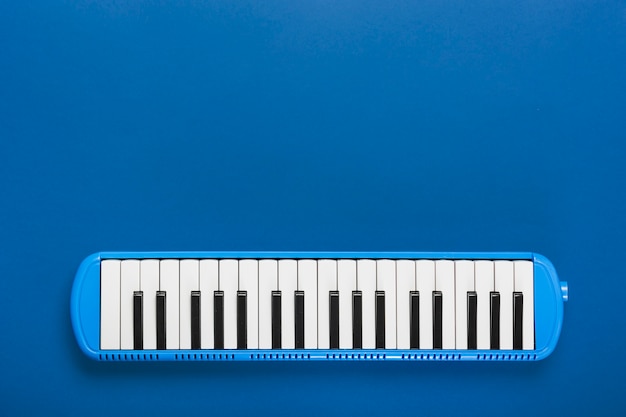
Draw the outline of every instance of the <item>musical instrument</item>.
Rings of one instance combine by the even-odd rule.
[[[543,256],[532,253],[367,253],[349,252],[101,252],[87,257],[78,268],[71,295],[71,318],[79,347],[91,358],[104,361],[147,360],[442,360],[539,360],[549,355],[556,346],[563,320],[563,302],[568,300],[568,284],[559,281],[553,265]]]

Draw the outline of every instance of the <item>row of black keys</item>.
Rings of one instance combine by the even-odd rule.
[[[247,291],[237,291],[237,349],[247,349]],[[375,291],[375,349],[385,349],[385,291]],[[498,350],[500,345],[500,293],[490,292],[490,350]],[[214,291],[214,349],[224,349],[224,316],[223,291]],[[468,319],[467,324],[468,350],[477,350],[477,292],[467,292]],[[133,312],[134,336],[134,350],[143,350],[143,291],[135,291]],[[432,295],[433,315],[433,349],[442,349],[442,315],[443,297],[441,291],[434,291]],[[272,291],[271,317],[272,323],[272,349],[281,349],[281,291]],[[330,315],[330,349],[339,349],[339,291],[330,291],[329,295]],[[513,350],[522,350],[522,325],[523,293],[513,292]],[[195,350],[200,349],[200,291],[191,291],[191,348]],[[304,349],[304,291],[295,291],[295,349]],[[353,349],[362,349],[362,291],[353,291]],[[410,349],[419,349],[419,291],[410,291]],[[157,317],[157,349],[162,350],[166,349],[165,303],[166,291],[157,291],[156,297]]]

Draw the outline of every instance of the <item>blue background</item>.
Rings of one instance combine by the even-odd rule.
[[[86,415],[274,414],[455,415],[560,415],[619,414],[624,412],[626,317],[623,311],[626,208],[626,134],[626,4],[622,2],[566,1],[483,2],[441,1],[189,2],[178,3],[109,1],[3,2],[0,6],[0,255],[0,414],[4,416],[41,414]],[[571,288],[561,340],[553,356],[539,363],[95,363],[82,356],[73,338],[69,315],[70,288],[77,265],[89,253],[102,250],[195,250],[534,251],[548,255]]]

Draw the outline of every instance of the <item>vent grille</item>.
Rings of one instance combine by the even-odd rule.
[[[429,354],[417,353],[415,354],[402,354],[399,358],[395,355],[390,359],[399,359],[407,361],[460,361],[463,357],[480,361],[527,361],[536,360],[538,354],[532,353],[525,354],[515,353],[482,353],[469,357],[467,353],[463,354],[445,353],[433,353]],[[158,354],[150,353],[131,353],[117,354],[107,353],[98,355],[99,360],[104,361],[156,361],[163,360]],[[215,353],[211,354],[198,353],[200,354],[174,354],[173,360],[178,361],[231,361],[236,359],[234,354]],[[254,353],[249,355],[249,360],[311,360],[311,353]],[[387,360],[387,354],[383,353],[327,353],[324,358],[328,360]]]
[[[158,354],[99,354],[99,360],[104,361],[156,361],[160,360]]]
[[[387,357],[387,355],[383,353],[374,354],[360,353],[328,353],[326,355],[326,359],[333,360],[385,360]]]
[[[402,360],[420,360],[424,361],[441,360],[445,360],[449,361],[454,360],[461,360],[461,354],[403,354],[401,357]]]
[[[300,354],[286,353],[278,354],[280,353],[272,354],[267,354],[251,354],[249,359],[258,360],[307,360],[311,359],[311,354]]]
[[[521,361],[536,360],[537,354],[478,354],[476,357],[477,360],[504,361]]]
[[[216,361],[227,360],[234,360],[235,356],[234,354],[225,354],[219,353],[221,354],[175,354],[174,359],[178,361],[213,361],[218,360]]]

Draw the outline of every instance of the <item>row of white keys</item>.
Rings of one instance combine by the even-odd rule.
[[[249,348],[254,349],[258,347],[258,260],[199,260],[186,259],[180,261],[179,270],[179,298],[174,280],[177,265],[175,260],[161,261],[161,290],[166,292],[166,324],[167,330],[166,345],[167,349],[191,349],[191,292],[200,290],[201,295],[200,318],[201,349],[214,349],[214,291],[222,291],[224,299],[223,313],[224,321],[224,349],[233,349],[237,348],[237,291],[246,291],[246,324],[247,336],[246,343]],[[145,310],[144,321],[146,316],[153,317],[152,313]],[[144,340],[144,348],[149,349]],[[179,300],[179,306],[175,303]]]
[[[474,290],[477,296],[476,349],[491,349],[491,293],[494,292],[500,295],[499,324],[499,339],[496,344],[502,350],[513,350],[513,292],[522,292],[524,299],[522,348],[525,350],[534,349],[533,267],[531,261],[494,261],[480,260],[475,262],[469,261],[456,261],[456,349],[467,349],[467,293]]]
[[[125,260],[121,262],[121,276],[123,301],[120,309],[114,308],[114,296],[102,295],[113,301],[103,307],[103,315],[112,319],[103,321],[103,333],[107,332],[108,321],[114,321],[115,314],[106,313],[104,309],[120,311],[122,349],[133,349],[132,293],[138,290],[144,290],[144,349],[156,349],[156,299],[148,294],[155,294],[158,290],[166,292],[166,349],[191,349],[191,292],[201,290],[201,349],[212,349],[214,332],[213,295],[217,289],[224,292],[224,348],[233,349],[237,347],[236,332],[237,321],[236,298],[237,289],[247,291],[247,348],[271,348],[271,292],[278,289],[285,295],[282,299],[282,348],[293,348],[294,341],[293,297],[287,296],[297,289],[305,292],[305,348],[329,348],[329,292],[340,290],[340,348],[352,348],[352,295],[354,290],[362,291],[363,299],[363,348],[375,348],[375,315],[374,294],[376,290],[385,291],[385,348],[396,348],[396,266],[393,260],[319,260],[261,260],[187,260]],[[120,261],[103,261],[103,273],[105,277],[113,276],[108,270],[116,271]],[[415,281],[410,268],[411,261],[404,261],[409,289],[415,288]],[[111,348],[117,347],[113,336],[102,338],[112,341]],[[408,326],[407,319],[403,317],[401,322]]]
[[[201,296],[200,319],[201,349],[214,349],[214,295],[216,291],[223,291],[224,349],[235,349],[237,345],[237,291],[246,291],[246,327],[247,331],[246,344],[249,349],[258,349],[259,337],[259,324],[258,315],[260,311],[258,291],[261,280],[259,280],[259,264],[257,260],[250,259],[242,260],[225,259],[219,260],[208,259],[199,261],[199,288]],[[190,329],[190,316],[181,317],[181,328]],[[190,300],[189,295],[192,289],[186,288],[185,300]],[[183,270],[181,260],[181,276]],[[189,345],[191,341],[189,329]],[[190,306],[184,310],[190,310]]]
[[[523,349],[534,349],[533,266],[531,261],[367,260],[259,260],[209,260],[102,260],[101,349],[133,349],[133,291],[143,291],[143,349],[156,349],[156,298],[148,295],[160,290],[166,292],[166,349],[191,349],[191,292],[201,290],[201,349],[213,349],[213,295],[216,290],[224,291],[224,349],[237,348],[237,291],[247,291],[247,348],[271,349],[271,291],[282,291],[282,349],[295,348],[294,293],[297,289],[305,294],[305,349],[330,348],[329,292],[339,291],[339,348],[352,349],[352,296],[355,289],[362,294],[362,349],[376,348],[375,291],[385,291],[385,349],[409,349],[410,317],[409,292],[416,291],[420,294],[419,307],[420,349],[433,349],[433,309],[431,293],[436,290],[442,292],[442,349],[467,349],[467,293],[474,290],[477,295],[477,349],[490,349],[490,292],[500,293],[500,350],[512,349],[513,318],[512,291],[523,293]]]
[[[105,260],[103,264],[102,273],[105,280],[109,280],[118,262],[120,266],[119,327],[119,349],[134,349],[133,295],[134,291],[141,291],[147,295],[143,297],[143,337],[145,349],[156,349],[156,298],[147,294],[156,294],[157,290],[166,291],[166,326],[168,330],[167,343],[167,349],[179,349],[179,266],[177,260],[165,260],[161,261],[153,260],[124,260],[120,262],[114,260]],[[113,337],[103,334],[102,341],[103,349],[111,348]],[[110,321],[111,317],[107,317],[103,320],[107,328],[111,327]],[[110,289],[105,289],[106,293]]]
[[[500,294],[499,325],[499,338],[496,342],[501,350],[513,350],[513,291],[521,292],[524,297],[523,322],[523,350],[534,349],[533,274],[531,261],[489,261],[485,260],[473,261],[460,260],[455,263],[456,277],[456,349],[467,349],[467,292],[475,291],[477,296],[476,349],[491,349],[491,292]]]
[[[102,267],[102,301],[101,349],[133,349],[133,292],[143,291],[143,349],[156,349],[156,291],[166,291],[165,321],[167,349],[191,349],[191,292],[199,290],[205,295],[201,297],[201,349],[213,349],[214,324],[213,309],[214,293],[218,290],[224,291],[224,326],[225,348],[236,348],[236,294],[238,287],[238,261],[234,260],[182,260],[103,260]],[[248,345],[252,348],[256,348],[258,339],[258,326],[256,325],[257,297],[256,291],[257,281],[253,275],[257,268],[255,267],[246,269],[243,288],[249,293],[248,304]]]

